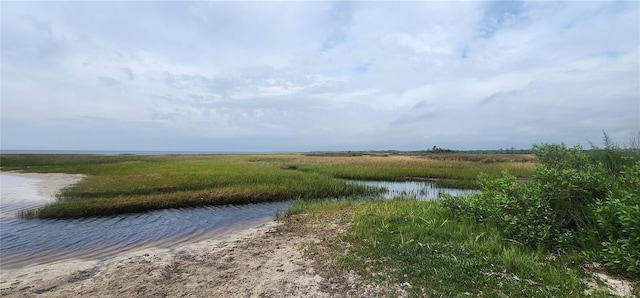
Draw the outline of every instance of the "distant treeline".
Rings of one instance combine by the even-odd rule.
[[[425,150],[401,151],[403,150],[381,150],[359,151],[322,151],[305,153],[305,155],[312,156],[355,156],[370,155],[377,156],[400,155],[417,155],[440,154],[449,154],[453,153],[464,154],[532,154],[530,149],[510,149],[476,150],[457,150],[435,147]]]
[[[381,150],[359,151],[323,151],[304,153],[308,156],[359,156],[368,155],[377,156],[400,155],[421,155],[444,154],[513,154],[532,155],[533,151],[530,149],[518,149],[514,148],[504,149],[476,150],[457,150],[435,147],[425,150],[404,151],[400,150]],[[640,152],[640,150],[633,148],[615,148],[620,152],[626,152],[631,154]],[[599,148],[584,149],[584,151],[588,153],[590,152],[594,153],[599,152]]]

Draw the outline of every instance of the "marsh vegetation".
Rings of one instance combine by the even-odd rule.
[[[593,147],[587,152],[580,146],[569,147],[552,144],[535,145],[533,149],[540,161],[534,169],[530,183],[520,183],[507,171],[498,178],[481,177],[482,193],[463,198],[448,196],[441,204],[454,213],[456,218],[469,219],[497,228],[504,237],[516,241],[522,245],[542,251],[561,251],[578,250],[589,259],[602,263],[610,269],[623,271],[636,276],[640,275],[640,153],[623,149],[609,143],[605,133],[605,148]]]
[[[507,169],[520,177],[527,177],[533,167],[533,162],[494,161],[440,160],[422,156],[309,156],[294,154],[272,155],[181,155],[147,156],[125,155],[118,156],[82,155],[2,155],[1,160],[3,170],[15,170],[33,172],[83,174],[87,176],[83,181],[65,189],[58,195],[57,201],[42,208],[23,212],[24,217],[55,218],[65,218],[120,214],[168,208],[281,201],[297,199],[315,199],[374,195],[380,193],[380,189],[347,183],[341,179],[390,181],[431,180],[436,184],[472,187],[477,186],[476,177],[481,171],[495,177],[503,170]]]
[[[395,200],[335,200],[331,201],[297,201],[284,219],[303,230],[298,233],[321,234],[328,241],[308,247],[307,252],[315,256],[317,265],[323,276],[338,285],[342,285],[343,296],[360,296],[363,289],[368,289],[367,295],[378,297],[456,297],[460,296],[483,297],[581,297],[588,288],[585,282],[594,278],[582,268],[583,260],[579,254],[548,254],[524,247],[512,241],[507,241],[496,228],[469,220],[455,220],[451,212],[435,201]],[[604,286],[599,290],[593,290],[596,297],[608,297]],[[329,226],[344,227],[344,231],[326,232]]]
[[[343,292],[358,295],[357,289],[367,289],[368,295],[391,297],[403,296],[450,297],[456,296],[497,297],[585,297],[640,296],[640,157],[638,153],[611,146],[586,150],[579,146],[568,147],[564,145],[542,144],[532,148],[538,158],[529,181],[523,182],[507,171],[496,177],[481,175],[482,192],[464,197],[447,196],[439,201],[393,200],[371,200],[297,201],[285,219],[305,228],[300,233],[326,234],[324,243],[310,246],[309,252],[316,256],[318,266],[326,278],[344,285]],[[330,230],[327,226],[343,227]]]
[[[56,203],[22,214],[29,217],[78,217],[143,211],[176,207],[295,200],[292,208],[279,218],[286,223],[281,227],[301,234],[312,233],[324,240],[308,247],[307,252],[315,258],[319,269],[327,279],[343,280],[344,294],[358,287],[369,289],[377,296],[515,296],[537,297],[612,296],[606,283],[594,276],[592,268],[601,268],[635,286],[632,294],[639,295],[638,282],[640,209],[640,162],[637,152],[623,150],[609,144],[604,148],[567,147],[563,145],[534,145],[534,155],[423,154],[418,156],[395,154],[302,155],[298,154],[254,155],[124,156],[2,155],[3,170],[74,173],[88,175],[84,181],[62,191]],[[382,200],[376,197],[380,189],[345,182],[346,179],[377,181],[431,181],[440,185],[482,189],[482,193],[472,194],[465,198],[450,196],[438,201],[420,201],[409,199]]]

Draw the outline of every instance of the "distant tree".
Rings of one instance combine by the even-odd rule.
[[[454,150],[442,148],[435,146],[434,146],[429,150],[428,150],[429,152],[436,153],[451,153],[455,152]]]
[[[640,152],[640,131],[639,129],[636,133],[632,133],[632,134],[629,141],[628,147],[627,149],[634,152]]]

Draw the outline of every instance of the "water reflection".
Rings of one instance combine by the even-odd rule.
[[[288,209],[289,203],[269,203],[235,206],[174,209],[170,209],[138,214],[68,220],[28,220],[16,218],[0,218],[1,233],[0,238],[0,251],[3,269],[48,262],[69,258],[93,259],[106,257],[125,251],[147,247],[174,247],[182,243],[202,240],[206,238],[215,239],[262,224],[271,222],[276,212]]]
[[[399,198],[410,198],[420,200],[431,200],[439,198],[441,194],[448,194],[458,196],[467,196],[467,195],[480,192],[479,190],[459,189],[438,187],[432,183],[419,181],[396,182],[382,181],[368,181],[348,180],[349,183],[357,184],[374,187],[383,188],[387,191],[382,194],[383,197],[388,199]]]
[[[272,222],[277,212],[285,211],[291,204],[286,202],[214,207],[171,209],[143,213],[69,220],[56,220],[22,219],[16,217],[17,211],[42,205],[53,200],[38,194],[33,185],[42,179],[11,176],[3,174],[0,205],[0,263],[2,270],[57,261],[70,258],[87,259],[100,259],[131,250],[148,247],[171,248],[184,243],[207,239],[219,239],[256,226]]]
[[[105,217],[65,220],[53,220],[23,219],[15,217],[18,210],[33,208],[52,201],[51,198],[41,195],[35,190],[34,184],[43,180],[31,178],[11,176],[2,174],[2,199],[0,203],[0,263],[2,270],[57,261],[70,258],[87,259],[100,259],[124,252],[147,247],[157,247],[170,248],[185,243],[208,239],[219,239],[256,226],[272,222],[276,213],[285,211],[291,205],[287,202],[255,204],[237,206],[206,207],[160,210],[152,212]],[[439,188],[428,182],[396,182],[350,181],[348,182],[386,189],[385,198],[405,197],[426,200],[438,198],[441,193],[464,196],[479,191],[444,188]]]

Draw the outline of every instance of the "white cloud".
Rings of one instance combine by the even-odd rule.
[[[623,143],[631,132],[640,130],[640,4],[633,2],[476,2],[27,2],[2,3],[2,148],[33,149],[60,148],[57,140],[64,139],[66,149],[215,150],[277,150],[422,149],[435,145],[465,148],[529,147],[532,143],[546,141],[573,143],[599,139],[602,128]],[[90,132],[99,133],[112,142],[91,140]],[[54,129],[58,139],[49,137]]]

